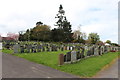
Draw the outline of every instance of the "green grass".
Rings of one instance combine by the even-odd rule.
[[[85,59],[82,60],[76,63],[71,64],[67,64],[60,66],[58,66],[58,54],[61,53],[65,53],[69,51],[63,51],[65,52],[59,51],[57,52],[48,52],[32,53],[17,54],[13,54],[16,56],[20,56],[18,57],[24,58],[30,61],[34,61],[33,62],[41,64],[52,67],[52,68],[63,71],[64,72],[66,72],[76,75],[83,77],[91,77],[93,76],[99,71],[106,65],[110,63],[110,62],[116,58],[117,58],[119,52],[115,52],[115,53],[110,52],[101,56],[95,56]],[[3,52],[7,52],[8,53],[13,51],[3,50]]]
[[[2,52],[5,53],[12,54],[13,52],[13,50],[3,49]]]

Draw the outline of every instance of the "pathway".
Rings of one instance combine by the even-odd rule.
[[[6,54],[2,53],[2,71],[3,69],[2,74],[2,78],[77,78],[79,77],[63,72],[59,71],[49,67],[39,64],[37,64],[33,62],[31,62],[27,60],[20,58],[16,56],[13,56],[9,54]]]
[[[108,67],[103,70],[99,72],[98,73],[95,77],[94,75],[94,78],[118,78],[118,76],[120,77],[120,75],[118,75],[118,74],[118,70],[120,70],[120,66],[118,69],[118,63],[120,62],[120,59],[117,59],[115,62]]]

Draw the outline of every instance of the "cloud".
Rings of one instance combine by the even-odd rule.
[[[59,6],[61,3],[63,6],[63,8],[67,17],[68,21],[70,21],[72,25],[72,29],[75,30],[80,24],[84,26],[81,26],[82,31],[86,32],[87,34],[91,32],[98,32],[96,33],[100,34],[101,40],[105,41],[103,40],[109,39],[115,42],[119,41],[117,40],[118,34],[117,36],[118,26],[117,28],[118,20],[117,22],[118,16],[118,0],[78,0],[2,0],[0,4],[0,26],[0,33],[13,32],[18,32],[22,30],[25,30],[34,27],[37,21],[41,21],[45,24],[50,25],[52,29],[53,28],[57,26],[54,26],[56,20],[55,17],[58,12]],[[112,34],[115,33],[114,35]]]

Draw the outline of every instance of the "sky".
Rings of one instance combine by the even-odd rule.
[[[51,29],[56,28],[58,27],[54,25],[57,20],[55,17],[58,12],[60,4],[62,4],[64,11],[65,9],[65,14],[69,22],[71,23],[73,31],[78,29],[79,26],[81,31],[86,33],[87,35],[92,32],[97,33],[100,35],[100,40],[104,41],[105,42],[106,40],[110,40],[113,42],[118,43],[118,4],[119,0],[0,0],[0,34],[2,34],[2,36],[6,36],[5,34],[9,32],[13,33],[17,33],[20,31],[25,31],[28,29],[35,27],[36,23],[36,22],[40,21],[47,25],[51,26]]]

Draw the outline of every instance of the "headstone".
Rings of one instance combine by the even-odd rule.
[[[14,54],[15,53],[19,53],[20,49],[20,45],[19,44],[15,44],[13,47]]]
[[[64,47],[61,47],[61,51],[64,51]]]
[[[67,46],[67,50],[69,50],[69,46]]]
[[[32,47],[29,43],[26,48],[27,49],[27,53],[30,53]]]
[[[70,50],[73,50],[73,47],[70,47]]]
[[[98,47],[96,46],[94,49],[94,55],[97,56],[99,55],[98,51]]]
[[[80,59],[81,58],[80,53],[80,51],[78,51],[76,52],[77,56],[77,59]]]
[[[2,43],[0,43],[0,50],[2,50]]]
[[[72,51],[71,54],[71,62],[76,62],[77,58],[76,51]]]
[[[24,53],[24,46],[22,44],[20,47],[20,53]]]
[[[5,47],[8,49],[10,49],[10,43],[8,42],[7,41]]]
[[[64,63],[64,54],[59,54],[59,65],[63,65]]]
[[[67,52],[66,56],[65,54],[64,57],[64,62],[67,62],[71,61],[71,52]]]
[[[39,43],[37,46],[37,52],[41,52],[41,45]]]

